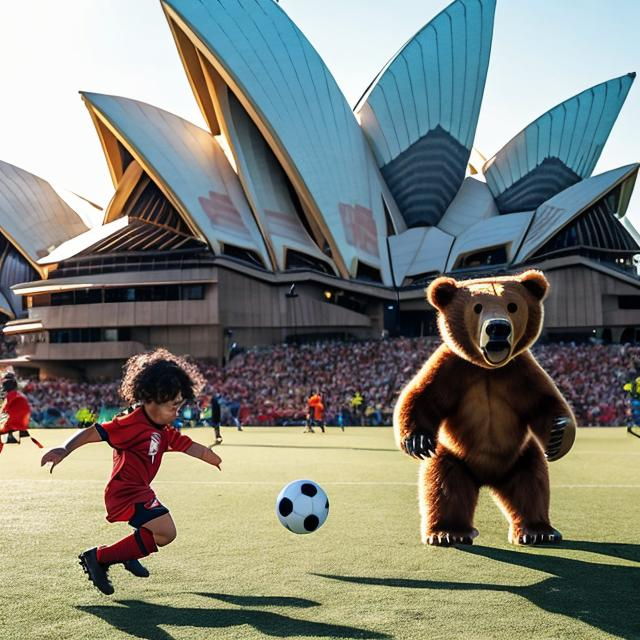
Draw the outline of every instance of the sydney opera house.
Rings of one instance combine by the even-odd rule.
[[[456,0],[413,36],[374,78],[353,110],[315,49],[276,2],[160,0],[207,131],[163,110],[127,97],[81,93],[100,140],[115,189],[100,226],[88,228],[76,211],[46,181],[0,161],[1,262],[0,311],[6,319],[4,334],[18,340],[17,365],[39,368],[42,375],[78,372],[89,377],[111,375],[129,355],[160,345],[201,358],[221,360],[231,347],[331,336],[375,337],[383,331],[420,336],[434,331],[434,314],[424,300],[424,287],[441,272],[461,278],[518,271],[533,266],[544,270],[552,284],[544,328],[549,339],[599,338],[614,342],[639,340],[640,282],[633,257],[640,255],[640,237],[625,215],[640,164],[591,175],[634,80],[633,73],[596,84],[544,113],[487,160],[473,145],[490,58],[496,0]]]

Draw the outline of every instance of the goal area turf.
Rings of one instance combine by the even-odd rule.
[[[38,466],[41,453],[30,441],[6,446],[0,457],[0,640],[141,639],[366,638],[499,640],[503,638],[640,638],[640,441],[621,428],[579,428],[574,449],[563,459],[550,465],[552,522],[566,538],[559,546],[515,547],[507,543],[507,524],[487,490],[481,492],[475,522],[480,534],[472,547],[432,548],[420,544],[416,484],[419,464],[396,450],[390,428],[328,428],[326,433],[302,434],[302,427],[247,427],[243,432],[223,428],[222,472],[180,453],[168,453],[153,485],[159,498],[170,508],[179,533],[175,542],[143,561],[153,574],[148,579],[135,578],[118,565],[109,569],[116,593],[105,597],[90,585],[77,562],[78,553],[96,544],[110,544],[130,532],[128,525],[106,523],[102,495],[111,464],[111,449],[102,442],[79,448],[50,474]],[[299,478],[312,479],[326,489],[331,508],[325,526],[310,535],[293,535],[275,518],[275,498],[286,483]],[[61,443],[71,431],[35,429],[33,433],[47,448]],[[214,430],[202,428],[185,431],[196,441],[211,444]]]

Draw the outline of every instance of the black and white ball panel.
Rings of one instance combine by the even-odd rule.
[[[321,527],[328,516],[329,502],[325,492],[317,483],[309,480],[298,480],[290,483],[281,490],[276,502],[276,513],[282,525],[294,533],[301,534],[311,533]]]
[[[278,507],[278,511],[281,516],[286,517],[292,513],[293,509],[293,502],[289,498],[285,497],[280,500]]]
[[[300,487],[300,490],[303,495],[310,497],[314,497],[318,493],[318,489],[316,485],[308,482],[304,482]]]

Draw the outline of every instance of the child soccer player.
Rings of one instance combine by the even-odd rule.
[[[116,417],[110,422],[80,430],[65,442],[63,446],[49,450],[42,458],[41,465],[52,462],[51,470],[74,450],[88,443],[106,441],[113,449],[113,471],[104,493],[108,522],[126,521],[135,529],[134,533],[109,546],[93,547],[79,555],[80,563],[92,583],[102,592],[108,595],[115,591],[106,572],[111,565],[122,563],[127,570],[137,577],[147,577],[150,572],[138,561],[176,538],[176,528],[168,509],[160,503],[150,485],[160,466],[163,455],[168,450],[182,452],[220,468],[221,458],[204,446],[194,442],[171,426],[183,402],[193,400],[203,388],[204,379],[195,366],[163,349],[134,356],[126,363],[120,392],[124,400],[135,405],[129,412]]]

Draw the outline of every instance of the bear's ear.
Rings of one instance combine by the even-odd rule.
[[[455,296],[457,289],[457,283],[453,278],[445,277],[439,277],[430,284],[426,291],[426,296],[429,303],[442,312]]]
[[[549,290],[549,284],[546,278],[542,272],[537,270],[529,270],[519,275],[518,279],[522,285],[540,301],[544,300]]]

